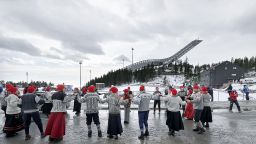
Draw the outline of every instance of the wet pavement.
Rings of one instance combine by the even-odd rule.
[[[131,110],[131,120],[129,125],[123,125],[124,132],[121,137],[117,140],[112,139],[108,139],[106,134],[108,118],[108,110],[100,110],[100,116],[101,126],[103,133],[103,137],[98,139],[97,133],[97,129],[95,125],[92,126],[93,134],[92,138],[87,138],[87,133],[86,118],[84,112],[78,117],[74,116],[73,112],[69,110],[66,119],[66,134],[64,137],[63,141],[58,143],[65,144],[96,144],[100,143],[109,144],[151,144],[160,143],[165,144],[169,143],[186,144],[240,144],[256,144],[256,111],[245,111],[242,113],[238,113],[235,108],[233,113],[231,113],[226,110],[214,110],[213,115],[213,122],[203,135],[200,135],[192,131],[193,127],[193,121],[184,119],[185,130],[178,132],[175,137],[171,136],[168,136],[168,129],[165,124],[166,118],[164,110],[159,115],[158,113],[154,115],[152,111],[150,111],[149,118],[149,128],[150,136],[143,141],[138,140],[139,129],[138,122],[137,110]],[[0,136],[0,144],[45,144],[49,143],[47,137],[43,139],[40,138],[40,134],[37,128],[33,122],[30,129],[32,139],[28,141],[24,141],[24,131],[19,132],[19,134],[12,138],[5,138],[5,134],[1,133]],[[4,115],[0,113],[0,128],[2,129],[4,122]],[[42,115],[41,116],[45,128],[47,121],[46,116]],[[122,112],[122,121],[123,119],[123,110]]]

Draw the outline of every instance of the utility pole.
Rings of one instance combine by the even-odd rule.
[[[26,81],[28,85],[28,72],[26,72]]]
[[[134,82],[133,71],[133,54],[134,48],[130,49],[132,50],[132,82]]]
[[[90,82],[91,80],[91,70],[89,70],[90,74]]]
[[[124,67],[124,59],[122,59],[123,63],[123,69]]]
[[[82,61],[79,61],[80,67],[80,91],[81,89],[81,69]]]

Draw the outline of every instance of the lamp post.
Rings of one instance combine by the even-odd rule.
[[[134,80],[133,75],[133,54],[134,48],[130,49],[132,50],[132,82],[134,81],[133,78]]]
[[[80,67],[80,91],[81,89],[81,69],[82,61],[79,61]]]
[[[132,50],[132,67],[133,65],[133,54],[134,48],[130,49]]]
[[[26,72],[26,79],[28,85],[28,72]]]
[[[90,74],[90,82],[91,80],[91,70],[89,70]]]
[[[123,65],[123,70],[124,68],[124,58],[122,59]]]

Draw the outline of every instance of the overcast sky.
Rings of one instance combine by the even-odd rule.
[[[92,78],[99,76],[113,69],[121,68],[123,64],[122,60],[125,59],[125,65],[131,64],[131,48],[134,48],[134,62],[151,58],[165,58],[172,55],[191,41],[198,38],[204,41],[181,58],[183,59],[188,58],[191,64],[200,64],[213,63],[225,60],[229,60],[233,57],[238,58],[256,56],[256,1],[250,0],[140,0],[32,0],[28,0],[24,1],[16,0],[0,0],[0,80],[25,81],[27,71],[29,74],[29,80],[40,80],[51,81],[55,83],[62,83],[79,85],[79,60],[83,60],[82,69],[82,83],[86,83],[90,79],[88,71],[92,70]]]

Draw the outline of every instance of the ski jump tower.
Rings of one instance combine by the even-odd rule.
[[[183,48],[170,57],[162,59],[151,59],[145,60],[138,62],[135,63],[127,66],[125,68],[133,71],[141,69],[146,66],[148,65],[152,65],[153,64],[154,66],[167,65],[175,61],[176,61],[184,55],[191,50],[200,43],[203,41],[201,40],[194,40],[188,44]]]

